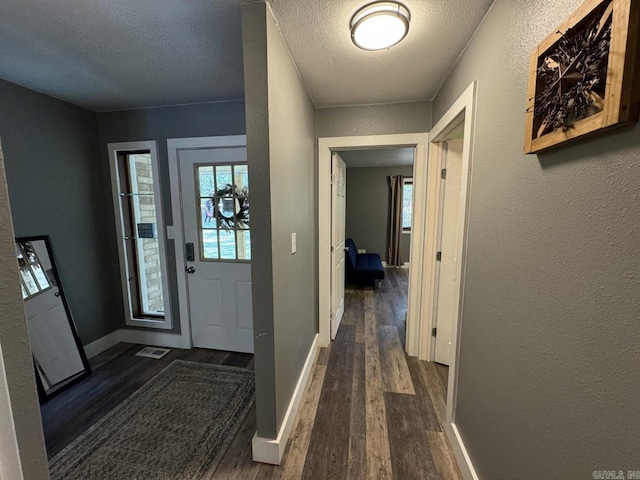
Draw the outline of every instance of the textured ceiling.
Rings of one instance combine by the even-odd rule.
[[[387,149],[375,149],[361,150],[339,151],[340,156],[344,161],[348,168],[380,167],[399,166],[412,166],[414,161],[414,148],[389,148]]]
[[[270,4],[300,72],[317,107],[344,105],[390,103],[432,99],[435,95],[494,0],[401,0],[411,11],[411,21],[408,35],[401,43],[387,50],[372,52],[359,49],[351,42],[349,23],[354,12],[369,0],[270,0]]]
[[[78,0],[1,0],[0,5],[0,77],[38,91],[96,111],[113,110],[239,99],[244,97],[240,4],[244,0],[118,0],[100,1]],[[368,53],[352,45],[348,26],[352,14],[369,0],[270,0],[272,9],[295,61],[317,107],[327,106],[402,102],[433,98],[493,0],[404,0],[412,15],[410,30],[404,41],[388,50]]]
[[[0,77],[61,99],[98,111],[244,98],[240,10],[241,0],[121,0],[99,1],[77,0],[1,0],[0,5]]]

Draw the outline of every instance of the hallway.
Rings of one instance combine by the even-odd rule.
[[[336,339],[329,348],[320,349],[282,463],[279,467],[248,462],[246,447],[253,434],[252,419],[248,418],[216,473],[215,479],[274,479],[428,479],[453,480],[461,477],[444,433],[447,367],[406,357],[403,350],[408,270],[388,269],[382,287],[374,289],[347,288],[345,314]]]
[[[252,462],[251,442],[256,430],[255,407],[250,411],[212,478],[229,480],[302,479],[403,479],[457,480],[461,477],[443,431],[447,382],[447,367],[406,357],[403,350],[407,294],[408,270],[387,268],[381,288],[347,288],[345,314],[336,339],[329,348],[320,348],[280,467]],[[253,356],[212,350],[174,350],[160,361],[135,356],[142,346],[122,343],[92,359],[93,375],[45,404],[42,409],[48,453],[52,457],[175,359],[253,368]]]

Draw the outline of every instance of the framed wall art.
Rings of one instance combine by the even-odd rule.
[[[640,48],[638,44],[640,24],[639,0],[587,0],[553,33],[540,43],[532,53],[529,76],[524,153],[537,153],[574,139],[605,129],[637,121],[640,108]]]

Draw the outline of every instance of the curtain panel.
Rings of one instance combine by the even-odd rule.
[[[388,266],[402,266],[404,263],[402,259],[402,248],[401,250],[402,238],[403,196],[403,183],[404,177],[400,175],[389,176],[390,196],[389,222],[387,240],[387,250],[386,261]]]

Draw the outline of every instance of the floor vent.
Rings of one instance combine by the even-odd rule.
[[[161,348],[155,347],[146,347],[134,355],[138,356],[152,358],[156,359],[160,359],[170,352],[170,349]]]

